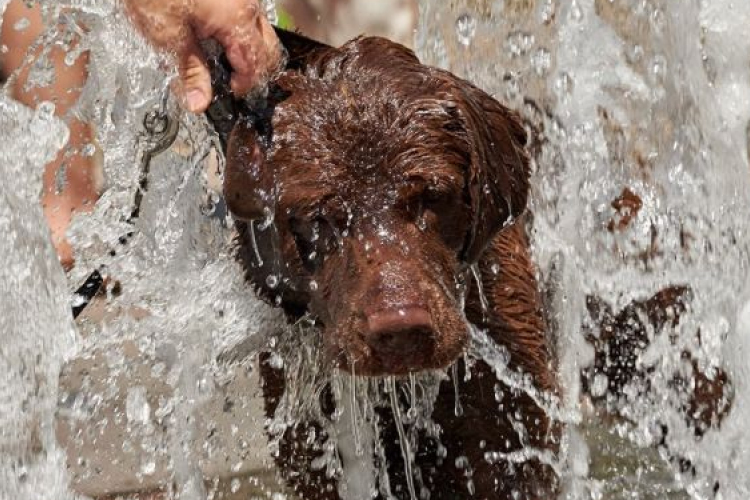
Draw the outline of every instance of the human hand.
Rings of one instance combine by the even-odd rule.
[[[158,48],[175,52],[177,56],[184,104],[192,112],[200,113],[207,109],[212,99],[211,76],[199,41],[211,38],[216,39],[224,48],[233,70],[230,87],[237,96],[248,92],[276,68],[280,60],[280,44],[273,29],[260,8],[259,0],[124,0],[129,15],[141,32]]]

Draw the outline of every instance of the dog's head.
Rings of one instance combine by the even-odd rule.
[[[399,374],[447,366],[461,353],[469,335],[464,314],[462,277],[497,233],[525,209],[528,191],[528,160],[523,148],[527,137],[518,117],[481,90],[447,72],[422,65],[410,50],[381,38],[359,38],[337,49],[316,45],[277,78],[271,92],[272,109],[266,121],[239,120],[229,138],[225,194],[230,210],[238,221],[244,260],[250,277],[267,297],[273,298],[291,314],[309,313],[320,323],[330,355],[338,365],[359,375]]]

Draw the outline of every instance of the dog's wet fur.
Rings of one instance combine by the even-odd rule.
[[[488,332],[489,338],[509,354],[509,370],[522,373],[540,393],[559,396],[556,359],[526,235],[529,162],[526,150],[540,152],[545,134],[533,118],[526,123],[532,135],[529,145],[519,116],[476,87],[450,73],[422,65],[410,50],[382,38],[358,38],[337,49],[282,30],[277,31],[289,55],[285,70],[272,79],[264,111],[214,113],[212,117],[228,152],[224,195],[239,232],[239,256],[249,279],[260,295],[284,310],[290,321],[311,317],[321,330],[325,370],[342,369],[358,376],[396,376],[453,366],[441,386],[432,416],[440,430],[439,438],[420,431],[414,457],[419,481],[433,500],[478,499],[547,499],[556,497],[560,483],[553,464],[559,449],[562,423],[549,416],[528,392],[508,388],[481,359],[468,367],[463,355],[470,340],[468,323]],[[648,369],[638,368],[635,361],[650,344],[645,330],[676,323],[690,300],[689,287],[668,287],[646,301],[635,302],[616,315],[598,296],[586,298],[591,320],[583,327],[595,352],[594,363],[582,371],[582,392],[597,403],[625,397],[624,388],[636,383],[649,398]],[[283,433],[277,461],[283,477],[303,499],[340,499],[337,480],[315,465],[329,438],[316,422],[301,421]],[[687,352],[682,355],[692,367],[692,380],[676,377],[672,386],[686,391],[684,414],[697,439],[720,424],[732,405],[732,385],[723,369],[712,377],[705,376]],[[408,498],[402,453],[393,414],[380,412],[380,441],[385,450],[391,492],[398,498]],[[272,418],[286,389],[285,374],[269,353],[262,356],[261,369],[266,412]],[[607,227],[611,231],[623,230],[640,207],[638,196],[626,191],[612,206],[624,215]],[[607,375],[606,395],[590,393],[591,382],[597,374]],[[321,392],[321,410],[332,416],[334,404],[329,390]],[[666,451],[683,473],[691,470],[692,464]],[[511,457],[520,450],[531,451],[520,463]],[[457,403],[464,413],[456,416]]]
[[[279,33],[291,56],[287,68],[272,80],[265,113],[238,119],[228,140],[225,196],[239,233],[239,253],[248,277],[263,297],[284,309],[291,322],[308,315],[320,326],[327,363],[360,376],[397,376],[459,364],[453,375],[460,379],[443,383],[433,414],[442,431],[441,440],[448,454],[439,453],[435,438],[422,437],[415,457],[423,483],[431,492],[430,499],[552,499],[559,481],[551,466],[532,455],[518,464],[501,458],[490,463],[484,455],[489,452],[511,453],[526,448],[554,454],[558,451],[560,427],[525,392],[507,389],[482,360],[475,363],[468,378],[462,355],[469,341],[468,321],[487,331],[491,339],[510,353],[510,369],[524,373],[540,392],[557,393],[556,370],[530,255],[523,216],[529,191],[529,160],[525,150],[526,134],[518,116],[481,90],[447,72],[422,65],[410,50],[382,38],[359,38],[334,49],[289,33]],[[313,424],[301,422],[283,438],[278,463],[288,482],[306,499],[339,498],[335,481],[311,465],[322,446],[322,438],[307,439]],[[396,427],[386,419],[382,438],[392,464],[391,487],[399,499],[407,497]],[[262,369],[268,414],[272,415],[284,390],[283,371],[264,362]],[[473,488],[468,486],[467,469],[455,466],[458,457],[468,460]],[[454,384],[458,384],[463,415],[456,417]]]
[[[224,191],[233,214],[246,220],[262,218],[264,209],[273,211],[275,228],[278,233],[280,265],[273,270],[274,258],[268,257],[268,266],[258,267],[245,224],[240,226],[246,250],[243,254],[251,276],[266,296],[280,295],[285,308],[312,313],[322,327],[331,360],[362,375],[396,375],[449,365],[465,347],[468,334],[461,303],[459,282],[468,265],[476,262],[496,235],[525,209],[528,188],[528,160],[524,151],[525,135],[517,116],[479,89],[447,73],[421,65],[409,50],[383,39],[363,37],[336,50],[322,51],[311,60],[304,72],[289,70],[275,80],[275,92],[283,96],[273,109],[272,137],[260,138],[256,126],[244,120],[235,129],[229,143],[230,171]],[[281,282],[276,290],[266,285],[268,275],[277,275]],[[267,139],[263,155],[250,146]]]
[[[336,49],[281,30],[277,33],[290,54],[286,69],[272,80],[265,110],[237,116],[222,126],[227,152],[225,196],[239,233],[239,256],[249,280],[263,298],[284,309],[290,321],[312,317],[322,333],[324,370],[342,369],[358,376],[397,376],[454,366],[441,386],[432,416],[440,430],[440,438],[420,432],[415,460],[421,485],[430,490],[430,499],[554,499],[560,484],[552,463],[558,451],[562,423],[549,416],[527,392],[508,388],[481,359],[468,368],[463,356],[470,339],[468,324],[474,324],[509,354],[509,369],[524,374],[540,393],[559,396],[555,356],[527,240],[525,211],[530,187],[526,134],[518,115],[475,86],[447,72],[422,65],[410,50],[382,38],[358,38]],[[593,376],[606,374],[608,397],[621,397],[623,387],[646,376],[633,361],[649,345],[642,317],[655,327],[677,321],[689,299],[688,288],[672,287],[615,315],[597,296],[586,299],[593,329],[601,334],[588,337],[596,353],[593,365],[582,372],[584,393],[598,401],[589,391]],[[301,421],[282,435],[277,463],[287,481],[303,499],[339,499],[338,482],[314,465],[328,437],[316,422]],[[724,372],[711,379],[694,367],[695,388],[688,391],[685,413],[698,438],[719,424],[731,406],[731,386]],[[379,414],[391,490],[397,498],[408,498],[398,431],[391,414]],[[265,354],[260,365],[267,413],[272,418],[285,391],[285,372]],[[334,411],[330,391],[321,392],[322,408],[330,416]],[[513,452],[531,451],[523,461],[513,462]],[[608,229],[619,230],[630,222],[625,217]],[[683,472],[691,467],[690,462],[674,457]],[[536,132],[529,148],[541,148]],[[627,197],[635,212],[638,199]],[[691,385],[679,378],[674,386]],[[464,414],[455,415],[458,402]]]

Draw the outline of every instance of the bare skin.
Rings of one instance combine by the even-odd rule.
[[[212,94],[210,75],[203,52],[198,44],[200,40],[214,38],[223,45],[234,71],[231,82],[232,90],[239,95],[246,93],[261,82],[276,69],[280,60],[279,42],[272,27],[263,13],[258,0],[125,0],[126,8],[136,26],[158,48],[176,53],[178,61],[184,104],[189,110],[198,113],[205,111],[211,102]]]
[[[101,185],[101,174],[95,157],[81,155],[84,145],[92,143],[94,134],[89,125],[75,119],[67,119],[68,111],[76,104],[87,77],[88,53],[83,53],[72,66],[65,63],[66,52],[60,47],[52,48],[49,56],[55,70],[55,80],[52,85],[45,87],[24,88],[28,78],[30,65],[24,62],[30,47],[44,29],[41,13],[38,4],[29,9],[22,0],[12,0],[6,8],[0,33],[0,44],[8,48],[7,52],[0,51],[0,72],[6,77],[19,71],[12,90],[14,98],[31,107],[36,107],[40,102],[49,101],[55,103],[55,113],[67,122],[70,132],[69,142],[52,162],[46,166],[43,178],[42,202],[46,219],[51,231],[54,244],[62,264],[68,270],[74,263],[73,250],[65,235],[73,215],[77,212],[89,212],[98,198]],[[61,168],[65,168],[65,182],[59,187],[56,182]],[[16,29],[17,22],[27,19],[29,24],[23,29]]]

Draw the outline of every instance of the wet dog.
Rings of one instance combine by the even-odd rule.
[[[447,72],[422,65],[410,50],[382,38],[359,38],[335,49],[287,32],[279,32],[290,57],[286,69],[272,80],[264,111],[234,111],[232,123],[216,126],[227,133],[226,203],[237,222],[240,260],[259,294],[284,310],[292,323],[304,317],[314,320],[321,339],[324,370],[340,369],[357,376],[397,377],[452,368],[441,384],[431,411],[432,432],[421,432],[407,461],[399,416],[380,414],[380,441],[388,461],[388,482],[380,481],[373,495],[407,498],[428,491],[430,499],[547,499],[558,490],[554,462],[559,445],[560,424],[550,417],[538,395],[557,393],[555,362],[530,257],[523,216],[529,190],[529,161],[525,150],[526,134],[518,116],[481,90]],[[341,485],[342,478],[319,465],[328,440],[318,423],[300,421],[285,429],[279,443],[278,463],[288,483],[305,499],[352,497]],[[267,414],[274,417],[287,384],[283,365],[267,355],[262,365]],[[498,377],[496,363],[478,356],[469,364],[463,356],[472,342],[470,323],[486,332],[487,348],[499,355],[506,376]],[[336,414],[330,390],[321,390],[321,406],[328,415]]]

